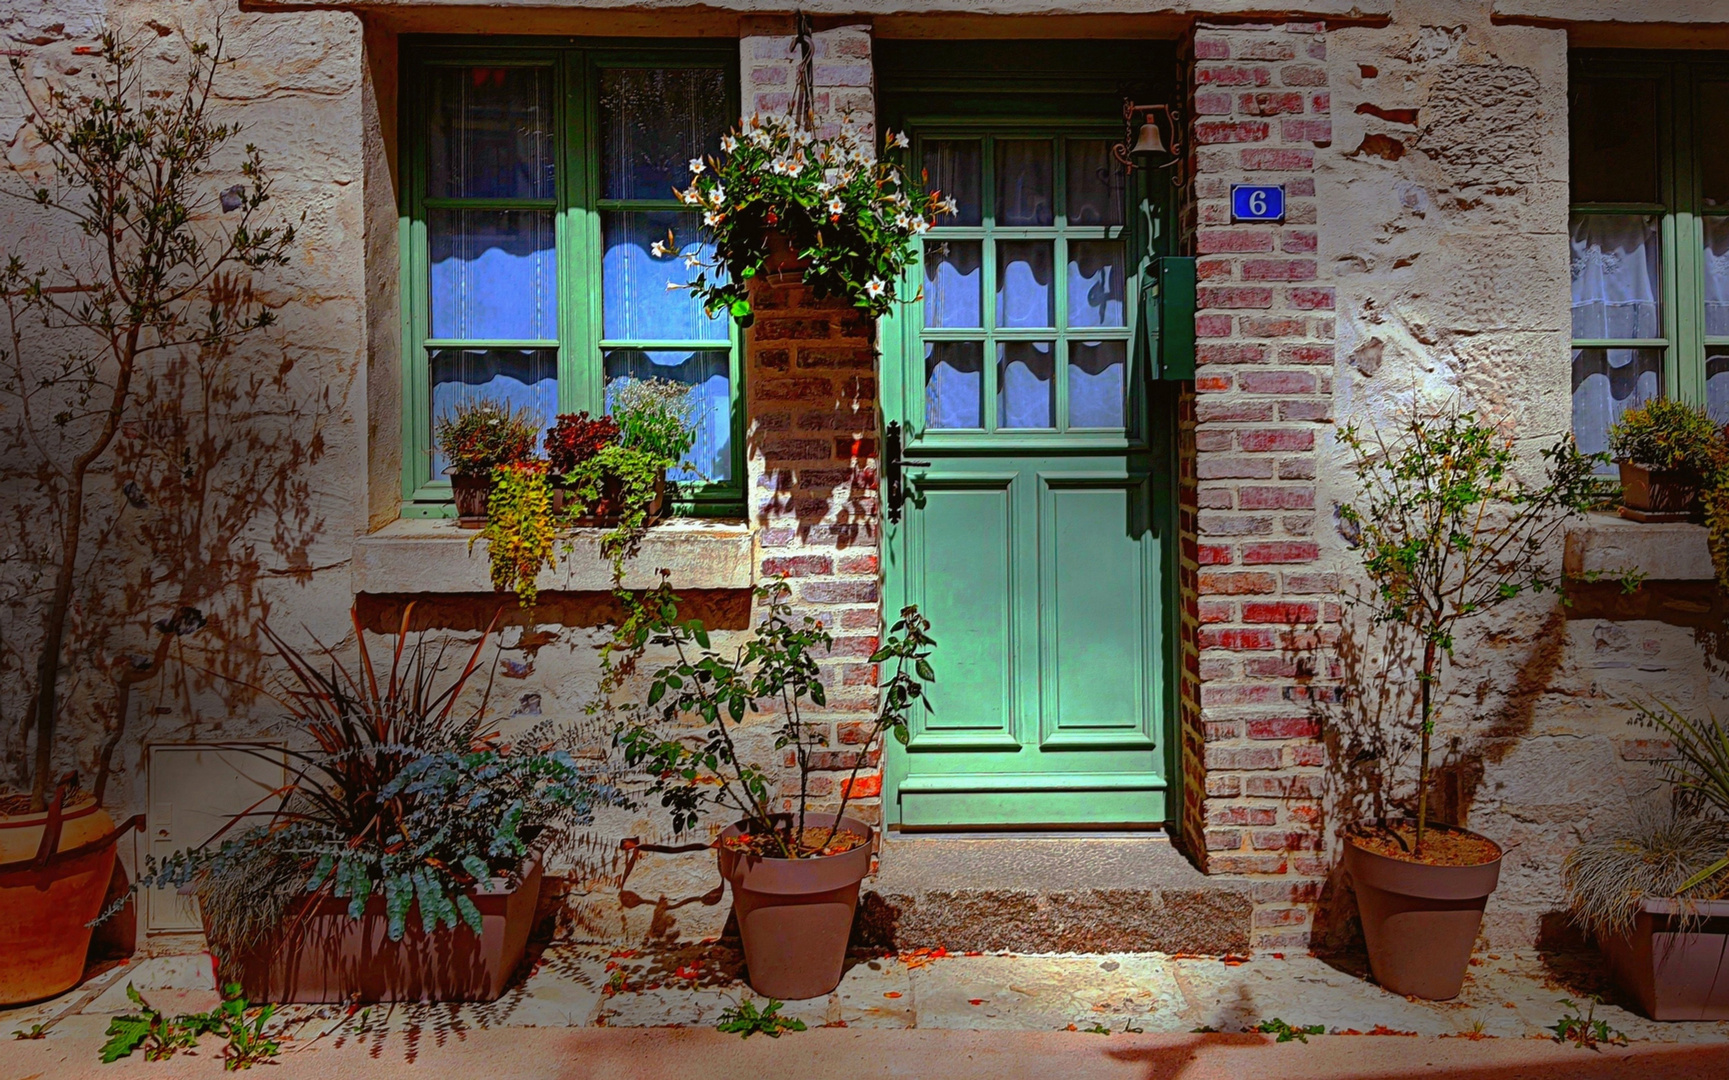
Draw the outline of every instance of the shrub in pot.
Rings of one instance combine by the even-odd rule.
[[[1563,882],[1574,919],[1598,942],[1619,985],[1649,1017],[1659,1020],[1729,1020],[1729,790],[1729,731],[1712,716],[1702,720],[1687,716],[1667,704],[1639,705],[1640,722],[1662,734],[1675,747],[1675,759],[1662,763],[1670,797],[1640,803],[1619,820],[1600,822],[1563,863]]]
[[[1374,975],[1393,992],[1440,1000],[1459,994],[1487,898],[1497,885],[1502,850],[1491,840],[1454,825],[1438,825],[1429,819],[1430,770],[1438,685],[1461,625],[1500,604],[1562,586],[1554,548],[1568,518],[1595,503],[1597,486],[1592,471],[1604,458],[1581,455],[1569,437],[1543,451],[1546,474],[1540,485],[1519,480],[1511,441],[1473,413],[1445,410],[1427,415],[1411,409],[1394,432],[1363,435],[1349,425],[1340,429],[1340,441],[1352,456],[1360,500],[1339,510],[1343,524],[1362,561],[1371,588],[1358,598],[1376,623],[1412,631],[1422,644],[1418,765],[1413,814],[1407,819],[1355,823],[1345,836],[1345,864],[1352,881]]]
[[[1622,515],[1640,521],[1685,520],[1698,512],[1700,492],[1716,472],[1715,462],[1722,437],[1705,409],[1669,398],[1657,398],[1623,413],[1610,430],[1610,453],[1619,467],[1625,505],[1621,509]]]
[[[438,419],[434,435],[446,460],[460,527],[480,528],[486,523],[494,470],[533,459],[538,435],[538,417],[528,408],[513,410],[507,403],[485,397],[458,403],[451,411]]]
[[[289,674],[275,697],[286,706],[291,780],[267,805],[235,818],[210,843],[150,865],[139,886],[180,887],[196,894],[222,982],[239,982],[250,1000],[301,1002],[495,999],[521,958],[531,929],[545,846],[569,827],[590,822],[597,806],[623,801],[601,774],[579,763],[565,744],[570,736],[542,723],[508,741],[489,725],[485,693],[471,686],[491,631],[451,664],[449,644],[409,634],[406,612],[386,669],[375,670],[356,616],[357,659],[345,662],[330,648],[306,657],[263,626]]]
[[[879,160],[848,117],[834,136],[820,138],[794,117],[749,117],[721,141],[721,155],[691,161],[692,185],[678,194],[684,203],[702,211],[702,245],[686,251],[671,234],[652,248],[657,257],[682,257],[694,274],[688,285],[712,317],[728,312],[744,327],[755,319],[748,290],[760,276],[784,282],[800,278],[816,297],[840,297],[874,316],[886,313],[896,298],[896,284],[917,254],[915,238],[929,229],[939,214],[956,212],[954,200],[920,190],[893,160]],[[885,159],[908,146],[906,135],[889,133],[882,148]]]
[[[766,611],[750,640],[725,653],[713,648],[702,622],[678,620],[678,599],[665,585],[648,595],[621,629],[622,647],[636,655],[647,645],[671,651],[675,659],[654,671],[644,704],[632,707],[617,736],[628,763],[644,768],[678,832],[698,827],[708,806],[738,817],[715,842],[720,873],[732,888],[733,910],[741,935],[749,983],[757,992],[779,999],[808,998],[831,992],[841,977],[860,884],[870,869],[873,829],[845,812],[865,764],[877,762],[880,739],[887,730],[906,743],[909,711],[924,700],[922,683],[935,678],[928,659],[933,645],[927,621],[912,607],[905,609],[870,662],[893,672],[882,687],[878,710],[857,742],[848,743],[855,760],[833,812],[810,808],[812,757],[826,745],[827,720],[806,718],[806,709],[822,709],[827,700],[818,662],[833,640],[817,620],[792,613],[787,584],[777,582],[756,592]],[[740,749],[764,723],[773,725],[773,749],[787,752],[798,773],[798,791],[781,791],[772,766],[748,760]]]

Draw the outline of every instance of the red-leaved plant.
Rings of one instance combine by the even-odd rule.
[[[545,436],[545,449],[553,474],[560,476],[567,475],[592,458],[607,446],[617,442],[620,435],[619,425],[609,416],[591,417],[586,411],[575,414],[560,414]]]

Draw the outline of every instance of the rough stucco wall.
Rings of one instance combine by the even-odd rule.
[[[1322,269],[1336,287],[1338,318],[1335,406],[1340,422],[1382,421],[1413,396],[1432,402],[1456,396],[1504,424],[1534,467],[1536,450],[1570,430],[1567,101],[1567,36],[1564,30],[1492,24],[1488,3],[1413,0],[1396,4],[1391,26],[1340,28],[1329,39],[1335,146],[1318,161]],[[1464,638],[1445,677],[1449,692],[1438,726],[1440,812],[1511,846],[1484,928],[1491,944],[1524,944],[1565,930],[1558,864],[1593,824],[1651,788],[1649,757],[1662,752],[1630,724],[1630,701],[1660,696],[1695,712],[1714,704],[1720,716],[1729,690],[1708,633],[1656,620],[1616,621],[1612,605],[1582,604],[1569,612],[1549,597],[1498,610]],[[1335,825],[1373,808],[1369,779],[1400,754],[1363,766],[1372,721],[1413,707],[1414,669],[1347,608],[1340,654],[1347,686],[1358,696],[1327,716]],[[1336,452],[1320,470],[1322,510],[1352,498],[1351,483]],[[1327,539],[1352,589],[1354,561],[1331,528]],[[1322,907],[1342,898],[1335,875]],[[1405,752],[1400,776],[1409,776],[1415,752]],[[1332,908],[1333,930],[1349,906]]]

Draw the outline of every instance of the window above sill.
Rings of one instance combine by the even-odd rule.
[[[355,541],[350,564],[354,594],[395,595],[492,593],[485,540],[476,540],[479,531],[460,528],[454,519],[403,518]],[[671,570],[671,585],[679,589],[749,589],[754,583],[751,531],[745,523],[683,518],[668,521],[648,529],[636,558],[627,563],[624,586],[640,590],[658,585],[658,569]],[[536,583],[541,591],[602,592],[612,589],[611,564],[599,553],[600,540],[609,530],[598,528],[572,529],[573,549],[567,556],[561,553],[554,568],[541,573]]]
[[[1627,569],[1642,573],[1651,581],[1710,581],[1715,579],[1704,526],[1690,523],[1647,524],[1631,521],[1611,513],[1591,513],[1567,528],[1564,562],[1566,576],[1577,579],[1590,574],[1614,575]]]

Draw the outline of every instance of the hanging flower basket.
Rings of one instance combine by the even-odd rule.
[[[747,327],[754,317],[748,292],[752,279],[787,281],[798,275],[817,297],[841,297],[874,316],[886,313],[897,298],[896,284],[917,254],[915,238],[929,229],[939,215],[956,211],[954,202],[909,181],[893,160],[878,160],[849,118],[833,137],[817,137],[786,118],[751,117],[721,141],[721,155],[689,162],[693,180],[678,198],[702,212],[701,244],[677,239],[671,232],[651,250],[660,258],[682,257],[693,274],[688,287],[712,317],[725,312]],[[885,158],[910,145],[905,134],[888,134],[883,147]]]

